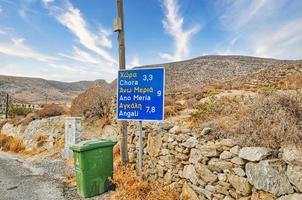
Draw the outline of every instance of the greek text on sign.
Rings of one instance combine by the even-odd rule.
[[[164,119],[164,90],[165,72],[164,68],[146,68],[142,69],[121,70],[118,72],[117,95],[117,119],[122,120],[142,120],[146,121],[148,120],[152,121]]]

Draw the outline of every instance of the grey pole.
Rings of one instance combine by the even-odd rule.
[[[119,52],[119,69],[125,69],[125,51],[124,32],[124,25],[123,6],[123,0],[117,0],[118,20],[120,20],[121,26],[119,31],[118,32]],[[121,124],[120,144],[121,146],[121,155],[124,166],[125,165],[129,162],[127,142],[127,121],[122,121]]]
[[[7,120],[8,116],[9,102],[9,95],[7,92],[6,99],[6,104],[5,117]]]
[[[142,121],[139,121],[139,148],[138,163],[139,175],[142,179],[142,174],[143,158],[143,140],[142,125]]]

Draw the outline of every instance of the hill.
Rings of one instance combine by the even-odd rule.
[[[261,70],[282,65],[288,65],[296,63],[302,62],[302,61],[284,60],[271,59],[254,57],[244,56],[214,56],[205,56],[199,57],[189,60],[179,62],[175,62],[163,64],[141,66],[138,68],[153,67],[164,67],[166,70],[166,85],[167,89],[172,89],[172,90],[185,88],[192,87],[192,85],[202,85],[214,82],[222,82],[231,81],[239,78],[248,76],[257,72]]]
[[[92,86],[97,85],[108,87],[108,83],[104,80],[99,79],[94,81],[63,82],[42,79],[40,78],[18,77],[0,75],[0,89],[1,93],[8,93],[13,96],[17,99],[21,101],[33,103],[43,103],[47,100],[49,102],[64,102],[69,101],[88,88]]]
[[[281,60],[262,58],[243,56],[216,56],[204,56],[184,61],[160,64],[152,65],[140,66],[137,68],[156,67],[165,67],[166,71],[166,90],[184,90],[195,85],[204,85],[215,82],[226,82],[247,79],[254,74],[256,74],[264,70],[270,70],[281,66],[284,67],[299,63],[301,64],[302,61],[285,60]],[[94,85],[98,85],[114,89],[116,88],[116,79],[109,85],[105,80],[85,81],[73,82],[69,83],[57,81],[52,81],[39,78],[28,78],[24,77],[2,76],[0,75],[0,91],[9,93],[15,97],[15,98],[33,103],[44,103],[47,97],[49,102],[64,102],[69,101],[88,88]]]

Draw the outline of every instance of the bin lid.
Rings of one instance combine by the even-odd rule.
[[[86,140],[88,141],[83,141],[76,144],[71,147],[72,150],[78,152],[85,151],[97,148],[101,148],[110,146],[114,146],[117,142],[116,141],[108,140]]]

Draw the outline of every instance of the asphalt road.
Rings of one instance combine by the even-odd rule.
[[[0,200],[61,200],[65,199],[63,195],[63,189],[64,187],[62,183],[35,171],[25,166],[22,161],[7,154],[0,151]]]

